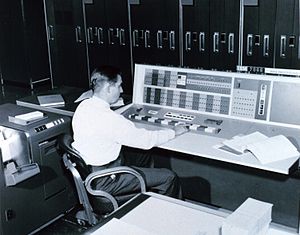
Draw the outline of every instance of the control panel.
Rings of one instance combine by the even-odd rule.
[[[206,114],[216,116],[216,119],[228,118],[241,119],[246,121],[271,122],[286,125],[300,125],[300,118],[293,117],[295,113],[286,107],[296,106],[300,106],[294,96],[300,93],[300,80],[292,77],[239,73],[214,71],[147,65],[141,65],[137,64],[135,70],[135,74],[133,104],[146,105],[163,108],[165,111],[159,118],[188,122],[194,122],[196,116]],[[138,119],[143,118],[143,121],[148,118],[149,114],[143,116],[132,114],[131,119]],[[279,111],[282,107],[286,112],[283,114]]]
[[[60,119],[57,119],[53,121],[47,123],[34,128],[35,132],[40,132],[48,129],[61,124],[64,123],[64,119],[62,118],[58,118]]]
[[[180,124],[184,125],[191,131],[198,133],[218,134],[221,130],[222,120],[208,119],[204,119],[198,114],[192,114],[185,112],[173,112],[172,110],[160,108],[155,108],[147,105],[139,106],[134,105],[121,114],[131,120],[137,122],[146,123],[152,125],[164,127],[173,127]]]
[[[229,114],[229,98],[228,96],[231,92],[231,88],[232,78],[217,76],[205,75],[193,73],[174,72],[152,69],[146,69],[145,73],[144,88],[144,97],[143,101],[150,104],[154,104],[172,107],[198,111],[225,114]]]

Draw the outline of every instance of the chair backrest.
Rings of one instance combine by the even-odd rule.
[[[85,224],[85,221],[87,221],[89,225],[95,225],[98,221],[94,213],[93,214],[93,209],[90,203],[89,198],[84,185],[84,180],[90,172],[88,167],[83,160],[80,155],[76,150],[72,148],[71,144],[73,141],[72,137],[68,134],[64,134],[58,138],[58,142],[60,147],[64,152],[63,157],[63,161],[65,166],[72,174],[75,184],[77,192],[78,197],[81,205],[83,206],[84,210],[77,212],[76,216],[79,224]],[[75,162],[76,168],[74,165]]]
[[[82,179],[85,180],[85,179],[91,172],[90,168],[88,167],[82,158],[79,152],[72,147],[73,138],[68,134],[64,134],[59,137],[58,142],[61,149],[68,154],[68,158],[74,163],[76,164],[76,167],[80,174]]]

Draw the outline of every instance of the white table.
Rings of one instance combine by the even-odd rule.
[[[216,208],[212,208],[202,205],[198,205],[153,193],[147,193],[143,196],[147,198],[136,205],[134,200],[127,203],[125,207],[120,208],[105,221],[91,229],[85,234],[95,235],[110,234],[110,235],[119,234],[137,234],[133,232],[138,232],[139,235],[183,235],[221,235],[221,228],[222,224],[229,213]],[[267,235],[293,235],[297,234],[295,230],[275,224],[271,224],[268,231]],[[129,207],[132,203],[133,207]],[[142,196],[140,194],[137,198]]]

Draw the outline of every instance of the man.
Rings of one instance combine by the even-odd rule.
[[[106,168],[124,165],[124,160],[120,155],[121,145],[142,149],[148,149],[162,144],[186,132],[187,128],[183,126],[177,126],[171,129],[151,131],[144,129],[135,127],[134,123],[127,119],[121,115],[116,113],[110,109],[110,105],[117,101],[122,91],[122,79],[119,71],[112,67],[108,66],[103,66],[94,70],[91,76],[92,89],[93,93],[92,97],[84,100],[80,103],[75,112],[73,117],[72,124],[74,135],[74,141],[72,146],[81,153],[86,164],[90,165],[93,171]],[[147,168],[140,165],[133,168],[141,173],[145,180],[147,189],[153,191],[166,195],[179,198],[181,197],[181,192],[177,177],[175,173],[167,169]],[[134,176],[127,174],[122,174],[114,178],[110,177],[103,178],[98,180],[95,187],[106,191],[116,196],[139,190],[139,182]]]

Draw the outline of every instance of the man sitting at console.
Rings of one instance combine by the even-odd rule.
[[[118,114],[110,109],[110,105],[117,101],[122,91],[122,80],[120,72],[115,68],[108,66],[103,66],[94,70],[91,76],[92,89],[93,93],[92,97],[82,101],[77,108],[74,114],[72,124],[74,135],[73,147],[80,152],[86,164],[91,166],[92,171],[124,165],[128,162],[132,162],[133,159],[126,161],[121,152],[122,145],[141,149],[150,149],[167,142],[177,136],[187,132],[187,128],[183,126],[176,126],[172,129],[156,130],[148,130],[136,127],[133,122]],[[149,168],[149,161],[144,161],[143,156],[138,156],[134,155],[128,157],[139,159],[139,163],[130,166],[142,174],[145,180],[147,190],[154,191],[159,193],[177,198],[181,198],[181,191],[177,175],[169,169]],[[136,177],[129,174],[121,174],[114,178],[106,177],[98,179],[95,185],[96,189],[101,189],[115,196],[139,191],[139,182]],[[140,155],[146,151],[143,150]]]

